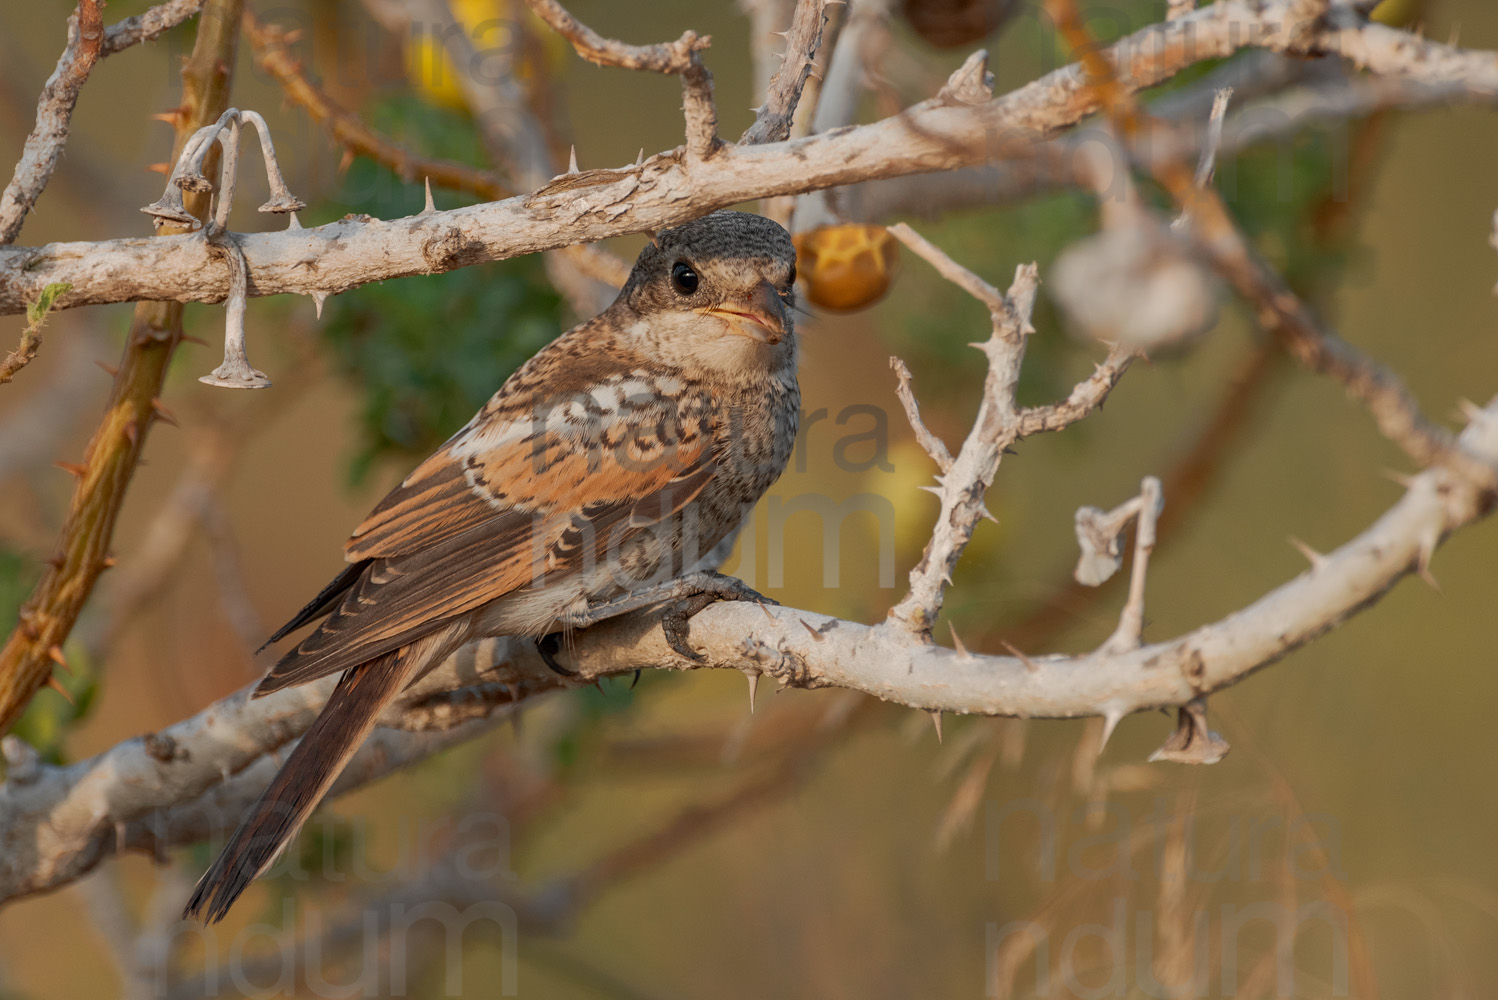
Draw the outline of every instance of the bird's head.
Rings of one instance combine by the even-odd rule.
[[[631,314],[628,335],[637,345],[668,362],[688,367],[730,370],[744,366],[771,367],[777,360],[794,358],[794,328],[791,312],[794,305],[795,249],[786,230],[767,218],[735,211],[719,211],[683,225],[661,232],[643,249],[617,302]]]

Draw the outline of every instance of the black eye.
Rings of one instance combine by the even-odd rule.
[[[697,290],[699,283],[699,277],[696,271],[686,262],[677,262],[672,269],[671,275],[672,283],[677,292],[683,295],[691,295]]]
[[[796,265],[792,262],[787,280],[787,284],[790,286],[794,286],[796,281],[797,275]]]

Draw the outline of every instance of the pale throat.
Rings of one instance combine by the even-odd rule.
[[[692,310],[660,310],[649,317],[637,320],[625,330],[628,340],[641,351],[670,365],[690,371],[739,376],[747,374],[773,374],[788,366],[793,370],[795,362],[794,337],[788,335],[777,345],[766,344],[737,332],[731,322],[722,318]]]

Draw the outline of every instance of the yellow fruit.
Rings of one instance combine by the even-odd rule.
[[[879,300],[889,289],[898,260],[898,243],[882,226],[848,223],[822,227],[797,234],[793,239],[798,252],[798,271],[802,277],[807,297],[813,304],[829,310],[850,311],[864,308]]]
[[[455,108],[466,107],[461,81],[439,37],[429,26],[416,30],[406,48],[406,70],[413,87],[434,104]],[[486,53],[493,55],[505,52],[513,59],[519,59],[518,40],[504,0],[453,0],[451,7],[453,16],[473,41],[476,56],[482,61]],[[480,67],[481,72],[492,71]]]

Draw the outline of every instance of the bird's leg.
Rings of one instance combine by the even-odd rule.
[[[686,645],[689,619],[708,605],[721,600],[746,601],[762,604],[775,604],[736,578],[710,571],[688,573],[674,580],[592,605],[567,617],[566,624],[578,628],[585,628],[604,620],[639,609],[669,602],[671,606],[663,616],[662,627],[667,641],[675,652],[689,659],[702,660],[703,656]]]

